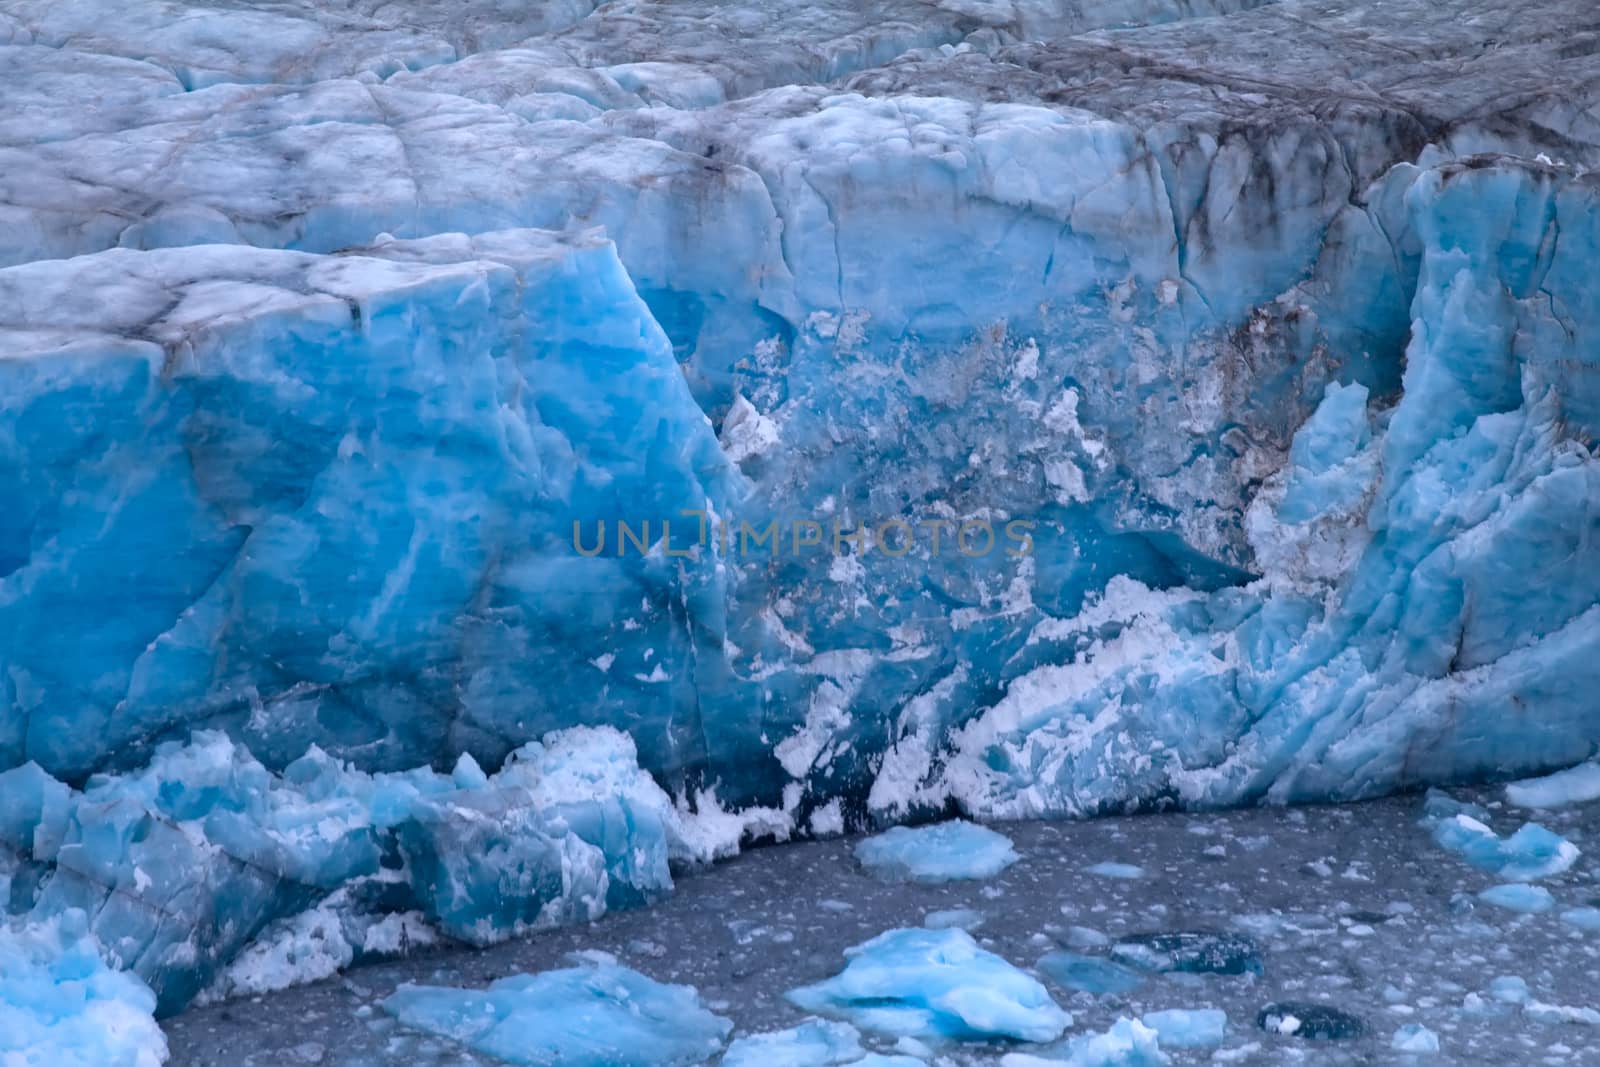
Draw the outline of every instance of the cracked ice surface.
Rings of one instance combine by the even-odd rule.
[[[141,771],[161,743],[219,729],[270,773],[294,766],[313,745],[356,775],[500,764],[526,744],[575,725],[625,730],[644,769],[726,842],[743,831],[831,833],[930,811],[1006,817],[1365,796],[1414,785],[1544,772],[1593,755],[1600,613],[1596,255],[1600,255],[1599,14],[1579,1],[875,0],[871,3],[303,2],[0,5],[0,762],[46,793]],[[11,908],[26,908],[58,865],[38,825],[3,874]],[[705,539],[681,556],[699,518],[781,529],[782,552]],[[963,552],[962,524],[1026,522],[1030,551]],[[903,522],[916,539],[840,555],[838,531]],[[470,925],[487,907],[464,887],[454,911],[444,895],[393,904]],[[617,520],[651,521],[654,551],[621,554]],[[178,966],[146,975],[182,995],[200,983]],[[604,521],[613,539],[591,558],[573,536]],[[86,835],[131,824],[79,806]],[[110,940],[136,925],[113,908],[94,919]],[[800,552],[800,520],[833,545]]]

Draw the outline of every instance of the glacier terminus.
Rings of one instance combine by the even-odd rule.
[[[110,1067],[215,1062],[205,1027],[268,1002],[362,1020],[296,1043],[260,1024],[261,1062],[375,1062],[927,1064],[1291,1062],[1307,1048],[1352,1062],[1600,1062],[1600,1008],[1572,984],[1600,968],[1600,353],[1600,7],[1565,0],[0,0],[0,1063]],[[1404,931],[1429,948],[1402,977]],[[757,945],[794,961],[739,964]]]

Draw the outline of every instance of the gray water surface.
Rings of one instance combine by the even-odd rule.
[[[1535,1021],[1513,1005],[1493,1020],[1461,1012],[1464,995],[1484,992],[1494,976],[1520,975],[1537,1001],[1600,1008],[1600,935],[1562,922],[1561,911],[1600,899],[1600,804],[1549,814],[1494,808],[1495,829],[1509,833],[1530,816],[1563,834],[1585,851],[1571,871],[1543,882],[1558,899],[1551,912],[1522,916],[1477,900],[1474,894],[1499,880],[1436,846],[1418,822],[1421,798],[1403,797],[1347,806],[1115,817],[1086,822],[1003,824],[1023,859],[994,879],[930,886],[881,883],[857,867],[849,838],[754,849],[726,863],[682,874],[675,895],[654,908],[610,915],[590,925],[554,930],[483,950],[449,947],[359,969],[314,985],[193,1010],[166,1022],[174,1067],[265,1067],[300,1063],[422,1066],[491,1063],[448,1042],[402,1029],[378,1005],[402,982],[476,986],[510,974],[564,966],[570,952],[598,949],[658,980],[692,985],[743,1033],[786,1027],[806,1017],[783,999],[786,990],[836,974],[846,948],[896,926],[920,925],[929,911],[971,907],[984,917],[972,932],[984,946],[1026,969],[1052,949],[1105,937],[1190,929],[1245,933],[1259,943],[1263,975],[1156,975],[1125,996],[1095,996],[1050,985],[1053,995],[1077,1018],[1072,1034],[1105,1029],[1120,1016],[1168,1008],[1219,1007],[1229,1014],[1229,1036],[1220,1051],[1173,1052],[1173,1063],[1600,1063],[1600,1026]],[[1367,1034],[1350,1042],[1313,1042],[1258,1030],[1257,1013],[1275,999],[1326,1003],[1361,1017]],[[1396,1027],[1418,1021],[1439,1034],[1441,1052],[1421,1058],[1388,1050]],[[943,1050],[939,1063],[988,1064],[1020,1046],[958,1046]],[[1103,861],[1138,865],[1145,875],[1127,880],[1087,872]],[[1469,797],[1494,805],[1499,791]]]

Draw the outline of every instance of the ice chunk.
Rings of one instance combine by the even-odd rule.
[[[1593,1026],[1600,1026],[1600,1010],[1584,1006],[1556,1005],[1538,1001],[1530,1001],[1524,1007],[1525,1016],[1538,1022],[1550,1024],[1579,1024]]]
[[[1124,863],[1106,861],[1095,864],[1085,868],[1086,872],[1103,877],[1127,880],[1139,879],[1145,876],[1144,869],[1136,865]]]
[[[1600,907],[1586,906],[1562,911],[1561,919],[1571,925],[1584,929],[1594,931],[1600,931]]]
[[[69,911],[21,929],[0,919],[0,1060],[9,1065],[47,1064],[51,1067],[157,1067],[166,1060],[168,1050],[164,1034],[153,1018],[157,997],[137,977],[105,966],[83,912]]]
[[[895,827],[879,835],[862,840],[854,847],[857,860],[876,876],[885,880],[933,883],[964,879],[979,879],[991,877],[1015,863],[1019,858],[1009,837],[990,829],[960,819],[916,828]]]
[[[631,738],[611,728],[574,728],[522,747],[492,777],[464,757],[450,776],[427,769],[369,776],[314,750],[275,775],[222,733],[200,732],[189,745],[163,744],[141,773],[92,778],[80,794],[29,766],[6,773],[0,798],[0,842],[40,871],[38,899],[25,901],[31,922],[82,908],[109,956],[150,984],[164,1013],[181,1009],[259,936],[261,940],[212,994],[263,990],[330,974],[368,951],[365,940],[387,912],[420,910],[454,937],[481,943],[502,939],[525,927],[593,916],[650,900],[672,888],[668,860],[703,858],[688,817],[639,767]],[[337,899],[348,905],[342,912],[308,908]],[[369,889],[375,898],[368,908],[354,906]],[[432,931],[418,924],[419,940]]]
[[[961,930],[896,929],[847,950],[847,967],[832,979],[791,991],[788,998],[803,1009],[848,1020],[861,1028],[891,1035],[964,1041],[1002,1038],[1038,1042],[1054,1040],[1070,1025],[1073,1017],[1058,1007],[1041,984],[1000,957],[979,947],[970,935]]]
[[[1489,993],[1495,1000],[1505,1003],[1521,1004],[1527,1002],[1530,996],[1527,984],[1523,979],[1517,976],[1501,976],[1492,980],[1489,986]]]
[[[1209,931],[1175,931],[1124,937],[1111,946],[1111,956],[1118,961],[1152,972],[1212,973],[1228,975],[1261,974],[1263,969],[1258,948],[1253,940],[1243,935]]]
[[[1144,1013],[1139,1021],[1156,1032],[1162,1047],[1183,1049],[1216,1047],[1224,1042],[1226,1036],[1227,1014],[1219,1009],[1171,1009]]]
[[[1554,899],[1550,892],[1542,887],[1523,883],[1507,883],[1488,888],[1478,894],[1479,899],[1496,906],[1523,913],[1537,913],[1549,910],[1554,906]]]
[[[1422,823],[1430,828],[1437,844],[1459,854],[1470,863],[1508,879],[1520,881],[1549,877],[1569,869],[1581,853],[1578,848],[1561,836],[1537,823],[1525,823],[1508,838],[1502,838],[1486,824],[1487,812],[1475,805],[1463,805],[1436,791],[1429,794]]]
[[[1096,994],[1119,994],[1128,992],[1144,983],[1145,979],[1140,973],[1103,957],[1083,955],[1065,950],[1045,954],[1037,963],[1037,969],[1049,979],[1066,988]]]
[[[1123,1017],[1105,1032],[1074,1037],[1059,1057],[1045,1057],[1022,1053],[1011,1053],[1001,1058],[1001,1067],[1144,1067],[1163,1067],[1171,1061],[1160,1049],[1157,1032],[1137,1020]]]
[[[1548,809],[1590,802],[1600,798],[1600,762],[1588,762],[1543,777],[1526,779],[1511,783],[1506,788],[1506,796],[1511,803],[1522,807]]]
[[[1439,1052],[1440,1047],[1438,1035],[1424,1025],[1416,1023],[1408,1023],[1397,1028],[1391,1038],[1390,1047],[1397,1051],[1407,1053],[1427,1054]]]
[[[858,1062],[865,1052],[860,1043],[858,1030],[845,1023],[823,1020],[809,1020],[789,1029],[740,1037],[731,1043],[720,1062],[722,1067],[827,1067]]]
[[[1361,1037],[1367,1031],[1364,1022],[1357,1016],[1325,1004],[1284,1001],[1267,1005],[1258,1013],[1257,1023],[1260,1028],[1269,1032],[1297,1037],[1308,1040],[1349,1040]]]
[[[984,923],[984,916],[979,911],[969,908],[956,908],[931,911],[924,916],[923,925],[930,929],[959,928],[970,932]]]
[[[702,1063],[720,1051],[733,1025],[707,1009],[693,988],[659,983],[627,967],[604,963],[499,979],[485,990],[406,985],[382,1002],[384,1010],[404,1024],[456,1041],[484,1054],[515,1064],[572,1067],[670,1067]]]

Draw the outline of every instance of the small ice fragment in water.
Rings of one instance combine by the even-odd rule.
[[[1401,1025],[1393,1034],[1390,1046],[1393,1050],[1410,1053],[1434,1053],[1439,1051],[1440,1046],[1438,1036],[1425,1026],[1415,1023]]]
[[[923,927],[930,929],[958,928],[970,931],[981,925],[984,920],[983,914],[972,908],[955,908],[950,909],[931,911],[924,916]]]
[[[1146,1013],[1141,1018],[1141,1022],[1155,1031],[1162,1047],[1184,1049],[1217,1047],[1222,1044],[1226,1037],[1227,1015],[1221,1009],[1171,1009]]]
[[[1529,1000],[1529,992],[1526,982],[1519,976],[1501,976],[1492,980],[1489,986],[1489,993],[1494,999],[1506,1003],[1524,1003]]]
[[[1135,865],[1109,861],[1095,864],[1086,868],[1086,872],[1103,877],[1130,880],[1139,879],[1145,876],[1144,869]]]
[[[1531,1001],[1524,1006],[1524,1015],[1538,1022],[1554,1024],[1571,1023],[1595,1026],[1600,1026],[1600,1012],[1593,1008],[1556,1005],[1535,1001]]]
[[[1479,899],[1503,908],[1526,914],[1539,913],[1550,909],[1554,904],[1554,897],[1545,888],[1521,883],[1509,883],[1492,887],[1479,893]]]
[[[1009,838],[993,830],[962,820],[952,821],[915,828],[895,827],[882,834],[862,840],[855,847],[856,860],[875,876],[886,881],[911,881],[929,883],[993,877],[1019,859]]]
[[[383,1002],[383,1009],[405,1025],[454,1040],[482,1053],[521,1065],[575,1067],[672,1067],[702,1063],[720,1050],[733,1024],[708,1010],[692,987],[659,983],[624,966],[601,964],[506,977],[492,984],[487,990],[405,985]]]

